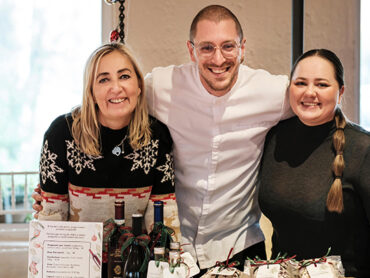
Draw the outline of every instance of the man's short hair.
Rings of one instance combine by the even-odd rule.
[[[223,20],[230,19],[234,21],[235,22],[236,30],[239,36],[240,41],[242,41],[243,37],[243,33],[242,28],[238,19],[237,18],[230,10],[223,6],[219,5],[211,5],[206,7],[199,11],[197,15],[194,18],[191,25],[189,38],[192,42],[196,34],[196,30],[198,22],[202,20],[208,20],[213,21],[217,23]]]

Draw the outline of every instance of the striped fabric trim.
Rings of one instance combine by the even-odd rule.
[[[55,203],[55,201],[69,202],[69,198],[68,194],[59,194],[51,193],[43,191],[41,191],[41,195],[43,199],[45,202],[50,203]]]
[[[175,193],[168,193],[170,194],[152,195],[150,197],[150,201],[159,201],[172,200],[176,200],[176,198]]]
[[[114,197],[117,199],[123,199],[125,195],[126,196],[129,195],[141,199],[146,197],[151,192],[152,186],[145,187],[141,188],[90,188],[78,186],[76,186],[70,183],[69,186],[69,193],[72,195],[77,197],[81,194],[92,197],[94,199],[100,199],[104,196],[107,196]]]

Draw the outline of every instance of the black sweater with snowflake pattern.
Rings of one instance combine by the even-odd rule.
[[[43,208],[39,216],[39,220],[62,220],[102,222],[114,216],[114,200],[122,198],[125,202],[125,211],[126,223],[130,226],[132,213],[139,212],[145,214],[145,221],[149,230],[153,220],[153,202],[157,200],[165,201],[165,222],[179,233],[179,225],[174,184],[174,176],[172,152],[172,139],[166,126],[154,118],[150,117],[152,136],[149,144],[137,150],[131,148],[128,138],[124,139],[128,131],[127,126],[119,130],[114,130],[101,126],[101,138],[102,154],[96,157],[83,153],[77,145],[71,134],[72,116],[68,114],[57,117],[45,133],[40,162],[40,180],[43,199],[42,203]],[[112,151],[117,145],[123,151],[119,154]]]

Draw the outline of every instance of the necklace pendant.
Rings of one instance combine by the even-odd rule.
[[[124,154],[124,145],[123,145],[127,137],[127,133],[125,136],[119,144],[113,148],[112,153],[113,155],[120,156],[122,154]],[[122,149],[121,147],[122,145]]]
[[[117,146],[113,148],[112,153],[113,154],[117,156],[119,156],[122,152],[120,147],[118,146]]]

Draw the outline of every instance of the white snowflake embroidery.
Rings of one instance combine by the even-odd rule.
[[[158,154],[158,145],[159,141],[158,139],[156,140],[151,140],[150,143],[143,147],[126,156],[125,157],[125,158],[133,160],[133,165],[131,169],[131,171],[133,171],[139,168],[141,168],[144,170],[145,174],[148,174],[150,170],[154,166],[156,162],[156,158]]]
[[[88,168],[94,171],[96,171],[94,164],[93,165],[94,160],[102,158],[103,157],[99,156],[96,157],[83,153],[75,143],[74,140],[70,141],[69,140],[65,140],[67,149],[67,156],[68,164],[73,168],[74,168],[77,174],[80,174],[81,172],[84,168]]]
[[[157,167],[158,170],[163,172],[163,177],[161,181],[161,183],[163,183],[167,181],[171,181],[172,186],[174,186],[174,177],[173,160],[173,156],[170,154],[166,154],[166,160],[165,164]]]
[[[63,172],[63,169],[62,169],[56,165],[57,154],[53,153],[52,154],[48,148],[48,140],[46,140],[44,144],[41,156],[40,163],[40,172],[41,178],[43,183],[46,183],[46,180],[49,179],[53,181],[54,183],[58,183],[57,178],[56,180],[55,174]]]

